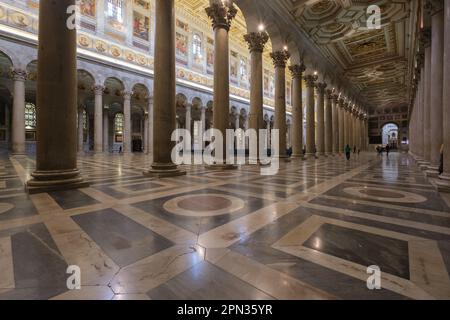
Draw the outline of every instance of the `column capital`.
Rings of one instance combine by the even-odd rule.
[[[121,94],[124,98],[124,100],[131,100],[131,98],[133,94],[133,92],[131,91],[122,91]]]
[[[270,55],[273,61],[275,69],[276,68],[285,68],[288,60],[289,60],[290,56],[290,53],[286,50],[282,50],[278,51],[271,52]]]
[[[27,80],[28,76],[28,75],[27,71],[20,69],[16,69],[12,68],[11,71],[11,75],[14,81],[19,81],[23,82]]]
[[[103,95],[105,88],[103,85],[95,85],[92,87],[92,91],[93,90],[95,95]]]
[[[325,83],[317,83],[316,87],[317,87],[318,92],[320,95],[324,95],[325,93],[325,89],[327,88],[328,84],[324,82]]]
[[[214,2],[208,7],[205,10],[208,16],[212,22],[213,29],[222,28],[228,31],[230,30],[232,20],[234,19],[238,12],[232,1],[230,0],[224,3],[221,1],[214,0]]]
[[[289,69],[291,73],[293,79],[294,78],[300,78],[300,80],[303,76],[304,71],[306,70],[306,66],[302,63],[300,64],[298,64],[289,66]]]
[[[333,90],[331,89],[327,89],[325,93],[326,93],[326,95],[327,99],[331,100],[331,101],[336,99],[337,101],[337,95],[335,95]]]
[[[269,39],[267,32],[263,31],[265,32],[251,32],[245,35],[244,36],[244,40],[247,42],[250,52],[261,52],[261,54],[264,50],[264,48]]]
[[[315,87],[315,83],[318,79],[318,76],[316,75],[307,75],[304,77],[305,83],[306,81],[306,86],[310,88],[314,88]]]
[[[424,7],[428,14],[432,16],[442,11],[444,7],[444,0],[426,0]]]

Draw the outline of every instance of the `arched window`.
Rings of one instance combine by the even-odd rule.
[[[30,103],[26,103],[25,108],[25,127],[27,130],[31,130],[36,129],[36,108],[34,104]]]
[[[247,79],[247,64],[246,60],[241,58],[240,63],[240,79],[244,81],[248,80]]]
[[[119,134],[123,134],[124,121],[124,117],[122,113],[117,113],[115,116],[115,133],[121,135]]]
[[[202,55],[202,41],[201,37],[198,33],[194,33],[193,35],[192,50],[193,55],[195,59],[201,59]]]

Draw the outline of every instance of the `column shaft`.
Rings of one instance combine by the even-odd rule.
[[[293,101],[293,110],[292,139],[292,158],[303,158],[303,113],[302,80],[302,75],[305,70],[305,66],[302,64],[300,65],[294,65],[289,68],[291,72],[293,80],[293,95],[292,93]]]
[[[103,152],[103,93],[104,89],[103,86],[94,86],[95,99],[94,122],[94,150],[97,154]]]
[[[288,52],[283,50],[284,51],[276,51],[270,54],[274,62],[275,72],[275,112],[274,129],[279,131],[279,154],[280,158],[287,158],[287,140],[286,132],[287,134],[286,119],[286,63],[290,56]]]
[[[427,176],[432,177],[437,177],[439,174],[439,169],[441,157],[440,152],[443,141],[443,87],[443,71],[444,31],[444,14],[441,6],[434,8],[432,15],[432,36],[431,41],[432,45],[431,54],[432,54],[431,61],[431,93],[430,106],[432,106],[431,119],[430,163],[430,167],[427,172]],[[437,3],[438,1],[432,2]]]
[[[25,71],[16,69],[12,71],[13,75],[14,85],[13,99],[12,122],[12,155],[24,155],[26,151],[25,148],[25,82],[27,75]]]
[[[317,83],[317,96],[318,94],[317,108],[317,155],[322,157],[325,153],[325,121],[324,117],[325,99],[325,92],[327,85],[326,83]]]
[[[445,30],[444,33],[444,51],[443,80],[443,141],[444,145],[443,152],[443,169],[444,171],[437,183],[439,191],[450,193],[450,1],[445,1],[444,8],[444,26]]]
[[[78,152],[83,152],[84,150],[84,108],[80,107],[78,110]]]
[[[76,30],[68,27],[66,23],[69,17],[67,7],[75,5],[75,0],[60,0],[56,1],[42,0],[39,5],[39,20],[46,22],[40,24],[39,31],[38,62],[37,103],[37,137],[36,170],[32,175],[33,179],[27,182],[27,190],[31,193],[45,192],[56,190],[87,187],[87,183],[83,182],[77,167],[77,76],[76,67],[77,63]]]
[[[153,111],[153,163],[150,170],[143,175],[155,177],[174,176],[183,174],[172,161],[171,153],[176,143],[171,138],[173,132],[176,128],[176,85],[175,62],[175,15],[174,0],[155,0],[155,57]]]
[[[317,81],[317,77],[310,75],[305,76],[306,88],[306,157],[316,157],[315,132],[315,102],[314,95],[315,81]]]

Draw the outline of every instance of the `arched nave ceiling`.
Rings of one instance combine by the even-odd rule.
[[[408,20],[410,8],[410,0],[319,0],[259,0],[276,9],[282,17],[287,17],[296,24],[298,30],[303,33],[331,64],[340,66],[344,72],[344,76],[362,97],[372,106],[378,106],[407,103],[407,87],[406,82],[408,70],[407,51],[410,46],[408,42],[410,33]],[[382,20],[382,28],[378,30],[367,30],[366,17],[367,6],[376,4],[381,8]]]

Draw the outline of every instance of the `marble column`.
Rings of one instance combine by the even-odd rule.
[[[103,152],[103,97],[104,87],[100,85],[97,85],[93,88],[95,96],[94,120],[94,150],[97,154]]]
[[[431,41],[431,76],[431,93],[430,104],[432,108],[431,117],[430,162],[430,166],[426,173],[428,177],[438,177],[439,173],[440,159],[441,159],[440,152],[443,141],[443,68],[444,48],[444,21],[443,0],[435,0],[426,2],[430,6],[432,30]]]
[[[148,111],[145,111],[144,114],[144,136],[143,141],[144,149],[144,153],[146,154],[150,153],[148,152],[149,146],[149,116]]]
[[[206,146],[205,143],[204,136],[203,138],[205,131],[206,133],[206,107],[202,106],[201,111],[201,126],[202,134],[201,133],[202,140],[202,150],[204,150]]]
[[[153,162],[149,171],[144,172],[144,176],[159,177],[175,176],[186,174],[173,163],[171,155],[176,143],[171,138],[172,134],[176,128],[176,84],[175,61],[175,13],[174,0],[155,0],[155,36],[154,79],[153,112],[149,115],[153,114],[152,136],[153,140]]]
[[[424,57],[424,62],[422,78],[424,79],[424,95],[423,116],[423,120],[421,124],[423,127],[423,136],[424,144],[423,161],[423,165],[421,165],[421,170],[426,170],[429,168],[431,159],[431,145],[432,141],[431,134],[431,115],[432,111],[431,98],[431,41],[431,29],[425,29],[422,33],[420,39],[425,52]]]
[[[345,123],[345,116],[344,103],[344,99],[339,99],[339,105],[338,109],[339,113],[339,154],[342,154],[344,151],[345,131],[345,127],[344,129]]]
[[[325,126],[325,155],[329,156],[333,154],[333,117],[332,119],[333,111],[332,101],[333,99],[333,94],[332,90],[328,90],[326,91],[325,108],[325,122],[324,120]]]
[[[38,61],[37,102],[37,136],[36,171],[32,173],[32,179],[27,182],[27,192],[34,193],[88,187],[87,183],[83,180],[77,167],[77,123],[76,119],[77,113],[77,61],[76,30],[67,28],[66,21],[70,18],[66,8],[75,5],[75,0],[41,0],[39,4],[39,20],[46,22],[40,24],[39,33]]]
[[[343,119],[344,135],[343,140],[344,148],[349,144],[348,137],[348,131],[349,127],[348,118],[348,103],[346,102],[344,102],[343,109]]]
[[[315,83],[318,78],[316,75],[306,75],[304,79],[306,83],[306,157],[316,157],[315,132],[315,102],[314,95]]]
[[[239,113],[235,113],[237,114],[234,114],[235,128],[236,130],[240,129],[240,117]]]
[[[269,119],[266,123],[267,139],[267,148],[268,150],[271,146],[271,123]]]
[[[78,118],[77,116],[78,124],[78,152],[80,153],[84,152],[84,110],[85,110],[83,106],[80,106],[78,109]]]
[[[154,125],[153,121],[154,117],[153,104],[153,98],[151,97],[147,97],[146,102],[147,100],[148,125],[148,130],[147,139],[148,141],[147,154],[149,154],[153,153],[153,129]]]
[[[268,33],[263,31],[261,32],[252,32],[245,35],[244,39],[248,44],[250,54],[251,66],[250,89],[250,110],[248,119],[249,123],[249,129],[255,130],[259,136],[259,129],[263,129],[263,60],[262,56],[265,46],[269,39]],[[257,153],[257,159],[259,156],[259,150]],[[257,160],[256,158],[251,160]]]
[[[26,151],[25,142],[25,82],[27,78],[27,74],[26,71],[19,69],[14,69],[12,73],[14,84],[13,98],[12,119],[12,155],[25,155]]]
[[[191,145],[186,144],[185,146],[185,150],[190,150],[192,147],[193,138],[192,133],[192,105],[190,104],[186,104],[185,124],[185,128],[187,132],[191,135],[190,143]],[[190,139],[185,139],[186,143],[188,143],[188,140]]]
[[[338,97],[337,95],[333,93],[331,97],[332,105],[332,141],[333,147],[332,151],[334,155],[338,155],[340,153],[339,144],[339,112],[338,101]]]
[[[109,109],[110,108],[106,107],[103,110],[103,151],[107,153],[109,153]]]
[[[131,153],[132,151],[132,141],[131,134],[132,136],[131,129],[132,131],[131,120],[131,101],[132,95],[133,93],[129,91],[125,91],[122,93],[124,100],[123,108],[124,120],[124,132],[123,137],[124,135],[123,146],[123,152],[126,153]]]
[[[274,129],[279,130],[279,153],[280,158],[288,158],[287,152],[286,131],[287,133],[286,122],[286,65],[290,55],[285,49],[280,51],[276,51],[271,54],[275,69],[275,122]]]
[[[232,21],[238,12],[232,1],[223,2],[220,0],[210,0],[210,5],[206,10],[207,15],[211,19],[214,31],[214,44],[215,48],[214,55],[214,73],[213,104],[214,108],[213,119],[213,127],[221,132],[223,136],[223,156],[222,163],[218,163],[214,166],[218,168],[229,169],[235,168],[234,164],[227,162],[227,158],[226,131],[229,127],[229,121],[228,117],[230,105],[229,57],[229,33]]]
[[[292,113],[293,117],[292,130],[292,158],[299,158],[303,159],[303,107],[302,86],[303,72],[307,69],[303,63],[295,65],[289,67],[293,80],[293,91],[292,95],[293,99],[293,109]]]
[[[317,156],[325,156],[325,119],[324,115],[325,101],[325,93],[327,85],[326,83],[317,83],[317,96],[318,94],[317,108]]]
[[[444,14],[444,52],[443,81],[443,140],[444,146],[443,150],[444,154],[444,160],[443,167],[444,171],[437,182],[438,190],[442,192],[450,193],[450,1],[445,1]]]

